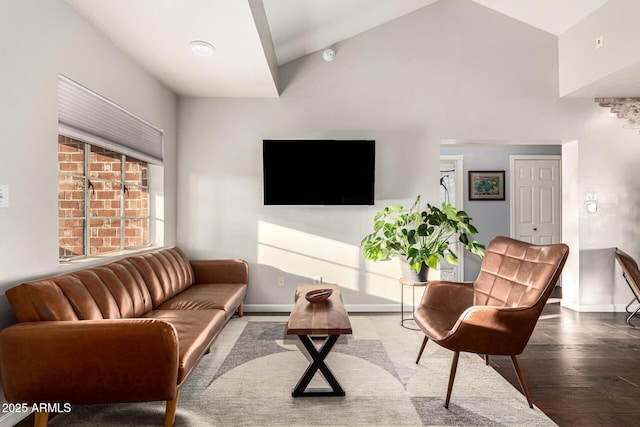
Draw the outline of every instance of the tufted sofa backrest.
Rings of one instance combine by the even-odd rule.
[[[135,255],[104,265],[21,284],[7,291],[6,295],[19,322],[53,320],[78,320],[139,317],[161,304],[167,299],[192,285],[195,279],[191,265],[181,250],[177,248],[168,248],[140,255]]]
[[[568,254],[569,248],[566,244],[535,245],[502,236],[497,236],[489,243],[481,266],[481,270],[474,284],[474,305],[484,305],[502,307],[531,307],[541,301],[546,301],[557,281]]]

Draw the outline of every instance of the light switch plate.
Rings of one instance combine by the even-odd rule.
[[[5,208],[9,207],[9,186],[4,184],[0,184],[0,208]]]
[[[603,35],[600,35],[596,38],[595,43],[595,49],[597,50],[603,47]]]

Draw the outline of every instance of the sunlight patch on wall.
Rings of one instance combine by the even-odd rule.
[[[415,292],[416,304],[420,299],[425,287],[416,288],[415,290],[408,286],[401,287],[399,279],[405,276],[401,263],[399,258],[395,257],[387,261],[378,262],[366,261],[365,264],[366,271],[365,278],[365,290],[367,294],[373,295],[399,302],[401,297],[399,292],[404,292],[404,305],[411,304],[412,292]],[[431,269],[429,272],[429,280],[440,280],[440,271]]]
[[[264,265],[268,265],[287,273],[307,278],[299,283],[312,283],[313,276],[321,276],[324,283],[333,283],[338,284],[341,288],[358,290],[358,269],[311,257],[302,254],[291,252],[287,249],[276,248],[271,246],[258,243],[258,263]]]
[[[325,283],[335,283],[346,289],[358,290],[358,279],[360,268],[359,247],[316,235],[262,221],[258,222],[258,263],[271,266],[282,271],[311,279],[315,276],[322,276]]]
[[[366,294],[385,299],[395,303],[395,302],[400,303],[401,294],[400,285],[398,280],[380,280],[379,277],[367,275],[366,282]]]
[[[274,247],[286,249],[288,251],[336,263],[355,268],[359,268],[359,247],[320,236],[286,227],[273,224],[262,221],[259,221],[258,238],[258,243],[263,243]]]
[[[258,221],[258,232],[257,262],[262,265],[269,266],[288,274],[300,276],[302,281],[312,282],[313,277],[322,276],[324,283],[336,283],[342,288],[360,292],[393,302],[399,302],[401,289],[399,280],[403,275],[400,261],[397,257],[387,261],[375,262],[363,259],[360,246],[347,243],[263,221]],[[411,300],[411,289],[405,289],[405,303]]]
[[[398,258],[393,258],[387,261],[378,261],[380,262],[366,261],[365,264],[366,271],[365,278],[365,293],[397,302],[400,302],[400,287],[399,280],[402,275],[401,267]]]

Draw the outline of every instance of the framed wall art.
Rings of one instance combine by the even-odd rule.
[[[468,185],[469,189],[469,200],[476,200],[501,201],[505,200],[505,170],[501,171],[469,171],[469,181]]]

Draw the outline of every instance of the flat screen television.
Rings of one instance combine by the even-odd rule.
[[[375,141],[371,140],[263,140],[263,180],[265,205],[374,205],[375,164]]]

